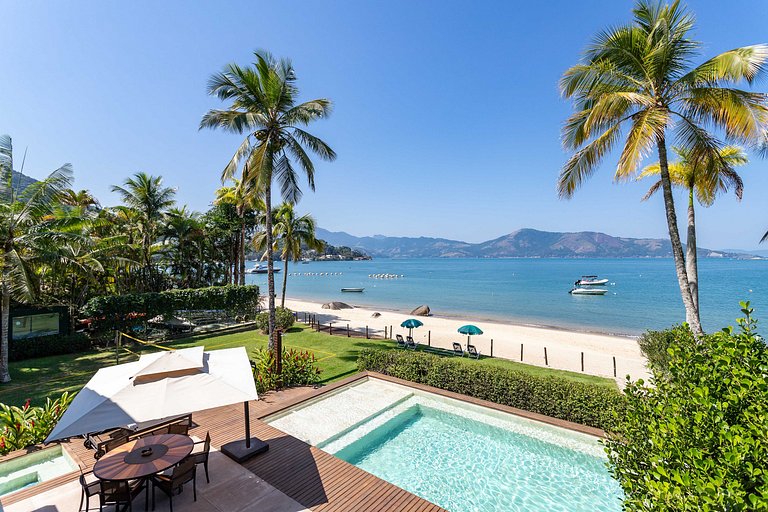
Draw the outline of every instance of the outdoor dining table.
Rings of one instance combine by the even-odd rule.
[[[173,466],[188,456],[192,451],[194,443],[190,437],[178,434],[164,434],[144,437],[127,443],[118,447],[101,457],[93,467],[93,475],[102,480],[128,480],[144,478],[162,471]]]

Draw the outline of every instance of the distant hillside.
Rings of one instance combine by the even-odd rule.
[[[671,257],[671,243],[665,239],[639,239],[614,237],[603,233],[591,232],[564,233],[522,229],[496,239],[476,244],[446,239],[423,237],[388,237],[384,236],[358,237],[342,232],[331,232],[318,227],[317,236],[334,245],[341,245],[361,250],[374,257],[408,258],[435,257],[482,257],[487,258],[528,257],[596,258],[605,257]],[[709,257],[749,259],[750,255],[699,248],[699,257]]]
[[[35,179],[16,171],[12,171],[13,178],[13,187],[19,191],[23,191],[27,187],[32,184],[39,181]]]

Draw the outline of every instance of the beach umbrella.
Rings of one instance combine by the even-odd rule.
[[[417,319],[411,318],[410,318],[401,323],[401,327],[408,328],[409,330],[409,336],[412,336],[412,329],[417,328],[424,325],[423,324],[423,323]]]
[[[470,342],[470,336],[475,335],[479,335],[484,334],[482,330],[476,326],[469,324],[471,325],[465,325],[459,328],[458,331],[459,333],[464,334],[468,336],[467,344],[471,343]]]

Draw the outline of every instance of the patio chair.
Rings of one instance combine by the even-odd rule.
[[[210,448],[210,444],[211,440],[210,436],[210,432],[207,432],[206,436],[204,441],[200,441],[195,443],[196,447],[198,444],[203,446],[202,450],[198,451],[193,450],[193,452],[188,457],[194,461],[196,465],[202,464],[204,468],[206,477],[206,482],[210,484],[208,468],[208,463]]]
[[[453,347],[453,351],[454,355],[458,355],[458,356],[462,357],[466,354],[461,344],[462,343],[454,342],[452,343]]]
[[[89,475],[93,476],[92,470],[84,474],[81,468],[80,472],[79,481],[81,488],[81,500],[77,511],[82,511],[84,502],[86,506],[85,511],[89,510],[89,501],[91,497],[99,495],[100,489],[100,483],[98,479],[89,481],[87,477]]]
[[[132,481],[119,481],[99,480],[99,500],[100,498],[99,509],[102,512],[105,506],[115,505],[115,510],[120,510],[122,505],[127,507],[129,511],[132,511],[132,502],[143,490],[147,490],[147,482],[144,478]],[[148,491],[145,497],[145,509],[146,511],[148,500]]]
[[[401,334],[397,334],[396,337],[397,346],[400,348],[406,348],[406,342]]]
[[[467,347],[467,353],[469,357],[472,357],[476,359],[479,359],[480,355],[480,353],[476,348],[474,345],[468,344]]]
[[[418,345],[418,342],[413,341],[415,340],[410,336],[406,336],[406,347],[407,349],[416,350]]]
[[[98,444],[96,452],[93,458],[98,459],[107,453],[116,448],[128,442],[129,438],[127,435],[122,437],[116,437],[105,441]]]
[[[192,482],[193,490],[193,498],[196,503],[196,466],[195,461],[188,457],[173,468],[171,475],[160,474],[152,476],[153,487],[152,494],[153,511],[155,508],[155,489],[159,488],[164,493],[169,497],[170,512],[173,512],[173,495],[181,492],[185,483]]]

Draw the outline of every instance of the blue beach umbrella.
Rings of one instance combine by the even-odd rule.
[[[459,333],[464,334],[468,336],[467,343],[468,345],[470,342],[470,336],[475,335],[479,335],[484,334],[482,330],[476,326],[469,324],[471,325],[465,325],[459,328],[458,331]]]
[[[401,323],[401,327],[408,328],[409,330],[409,336],[413,335],[412,334],[412,329],[417,328],[423,325],[423,323],[417,319],[411,318],[412,319],[408,319]]]

